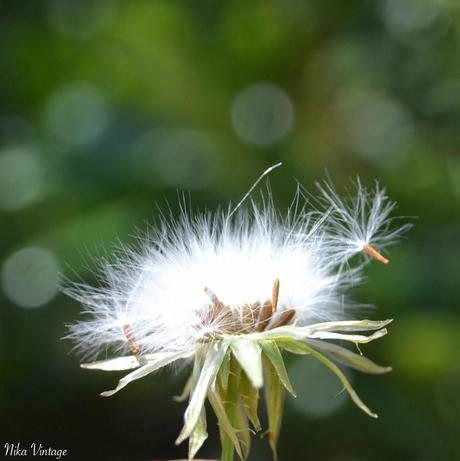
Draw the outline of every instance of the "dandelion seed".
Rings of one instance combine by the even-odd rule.
[[[275,279],[275,280],[272,291],[272,298],[271,302],[272,312],[273,313],[276,311],[279,297],[279,283],[280,285],[279,279]]]
[[[124,324],[126,325],[123,325],[123,331],[125,335],[128,345],[131,351],[134,355],[136,355],[140,353],[140,348],[136,342],[136,341],[132,327],[128,324]]]
[[[333,343],[336,339],[362,345],[385,335],[388,321],[345,320],[353,311],[353,303],[344,301],[347,289],[359,281],[363,263],[352,264],[351,258],[360,251],[385,264],[389,262],[380,252],[399,237],[409,226],[390,228],[394,218],[389,216],[395,205],[378,185],[370,193],[357,181],[355,196],[341,199],[329,182],[318,185],[321,195],[317,202],[323,208],[309,210],[300,191],[284,219],[276,210],[269,194],[260,206],[253,201],[246,205],[247,194],[232,211],[200,214],[193,216],[184,209],[179,220],[163,220],[139,249],[124,249],[117,263],[103,266],[103,286],[97,289],[76,284],[66,291],[82,303],[87,319],[70,326],[69,336],[84,355],[93,357],[110,349],[115,358],[83,364],[82,368],[106,370],[134,370],[120,380],[116,388],[101,394],[106,397],[113,395],[132,382],[176,362],[194,360],[193,371],[179,400],[190,399],[177,443],[189,438],[189,460],[193,459],[207,437],[204,403],[208,399],[218,419],[222,443],[222,461],[231,461],[235,450],[242,458],[248,455],[251,421],[255,431],[261,430],[257,412],[259,392],[265,381],[270,445],[275,453],[280,425],[282,396],[285,390],[294,395],[284,364],[283,355],[287,353],[301,354],[319,361],[335,374],[358,407],[372,417],[377,417],[360,399],[336,363],[374,374],[389,372],[390,368],[377,365],[365,357]]]
[[[372,258],[386,265],[390,261],[379,252],[399,240],[402,235],[411,228],[411,224],[405,224],[398,227],[394,225],[395,218],[389,215],[395,209],[396,203],[388,199],[385,189],[376,182],[374,189],[370,191],[363,187],[358,179],[354,185],[355,193],[342,199],[334,189],[330,182],[316,183],[321,195],[319,201],[329,207],[328,221],[331,243],[342,248],[342,256],[346,261],[357,253],[364,252]]]

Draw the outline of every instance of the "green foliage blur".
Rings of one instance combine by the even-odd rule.
[[[395,370],[385,377],[350,374],[358,393],[381,417],[375,421],[363,415],[341,392],[340,385],[315,364],[292,360],[290,372],[300,397],[288,400],[279,449],[280,460],[370,461],[391,460],[444,461],[460,459],[459,265],[460,247],[460,4],[446,0],[224,0],[47,0],[0,0],[0,344],[0,458],[6,443],[38,443],[70,451],[66,459],[128,461],[185,457],[186,446],[174,446],[185,406],[172,400],[184,383],[185,373],[163,373],[140,380],[112,399],[101,399],[98,392],[111,388],[120,376],[82,370],[69,342],[62,340],[66,324],[79,318],[80,307],[57,290],[60,277],[94,283],[95,258],[109,257],[119,241],[130,244],[158,217],[158,207],[177,213],[178,191],[190,193],[193,208],[212,208],[239,200],[263,170],[281,160],[284,166],[271,174],[270,181],[277,204],[285,210],[293,196],[297,180],[309,189],[328,172],[341,191],[356,174],[369,186],[377,178],[399,204],[398,212],[416,224],[405,240],[390,250],[391,265],[369,264],[367,282],[352,295],[360,302],[378,305],[378,310],[365,313],[375,319],[396,318],[387,337],[365,348],[367,355]],[[251,460],[270,460],[266,438],[255,438]],[[217,429],[211,428],[211,437],[201,452],[203,457],[219,456]]]

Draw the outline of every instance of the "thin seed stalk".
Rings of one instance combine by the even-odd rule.
[[[235,358],[231,355],[230,362],[230,370],[228,380],[227,392],[225,404],[225,409],[230,423],[234,428],[236,424],[237,406],[239,403],[239,390],[241,369]],[[224,434],[222,441],[222,448],[221,461],[233,461],[235,448],[233,442],[227,434]]]

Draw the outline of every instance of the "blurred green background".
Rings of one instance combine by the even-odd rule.
[[[389,376],[350,376],[363,399],[381,415],[372,421],[351,404],[332,375],[305,360],[289,362],[298,400],[288,399],[279,449],[280,460],[366,461],[371,460],[460,460],[459,262],[460,256],[460,4],[452,0],[311,0],[238,0],[234,1],[122,0],[0,0],[0,264],[1,268],[0,321],[0,455],[6,442],[38,443],[69,450],[68,460],[141,460],[183,457],[187,447],[172,444],[180,429],[184,407],[170,398],[181,390],[185,376],[165,373],[143,379],[112,399],[100,399],[98,392],[113,387],[119,375],[82,371],[69,343],[61,340],[66,324],[78,318],[79,305],[58,292],[59,275],[94,283],[95,257],[109,255],[116,242],[134,243],[135,229],[145,230],[167,200],[176,211],[177,191],[190,191],[194,207],[201,208],[238,201],[262,171],[280,160],[285,165],[270,176],[277,204],[285,209],[294,194],[295,178],[309,188],[328,171],[340,189],[357,173],[367,185],[377,178],[399,203],[398,214],[418,217],[407,239],[391,250],[391,266],[369,265],[367,282],[352,295],[361,302],[377,304],[373,319],[395,318],[389,336],[365,348],[368,356],[395,368]],[[256,439],[250,460],[270,460],[266,439]],[[218,457],[218,438],[214,428],[202,456]]]

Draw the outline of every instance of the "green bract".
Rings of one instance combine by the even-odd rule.
[[[282,421],[284,395],[286,390],[295,397],[295,392],[290,382],[283,358],[283,352],[306,355],[321,362],[335,374],[356,405],[371,417],[378,417],[361,400],[336,363],[347,366],[366,373],[377,374],[388,372],[392,368],[379,366],[367,358],[326,340],[340,340],[355,343],[366,343],[383,336],[388,332],[384,327],[392,320],[378,321],[363,320],[359,321],[343,321],[319,323],[302,327],[287,325],[262,332],[237,335],[225,335],[220,338],[200,343],[190,350],[141,355],[134,355],[81,365],[85,368],[108,371],[136,369],[119,381],[118,385],[114,390],[103,392],[101,396],[111,396],[130,383],[178,360],[194,357],[193,371],[179,400],[190,399],[184,417],[184,425],[176,443],[189,439],[189,460],[193,459],[207,437],[205,403],[207,398],[218,420],[222,447],[222,461],[232,461],[235,450],[241,459],[246,459],[250,450],[251,425],[256,432],[261,429],[258,414],[259,390],[264,387],[268,420],[268,438],[276,460],[276,446]],[[361,333],[373,331],[369,336]]]

